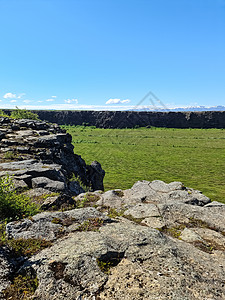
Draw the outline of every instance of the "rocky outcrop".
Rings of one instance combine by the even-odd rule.
[[[39,110],[34,112],[38,114],[40,119],[59,124],[78,125],[86,124],[102,128],[133,128],[136,126],[144,127],[149,126],[173,128],[225,128],[225,111],[216,111],[194,112],[143,112],[121,111],[43,111]]]
[[[97,161],[87,166],[82,158],[74,153],[70,135],[65,132],[57,125],[49,124],[44,121],[14,120],[7,118],[0,118],[0,176],[7,174],[13,178],[13,189],[28,195],[41,205],[41,212],[31,217],[11,222],[4,226],[0,223],[0,299],[19,299],[54,300],[58,299],[81,300],[113,299],[194,300],[217,300],[225,299],[225,205],[215,201],[213,202],[199,191],[186,187],[180,182],[165,183],[157,180],[151,182],[141,181],[135,183],[131,189],[125,190],[118,189],[103,192],[103,178],[105,173]],[[83,186],[89,187],[89,192],[84,192]]]
[[[85,161],[78,155],[74,154],[71,135],[67,133],[55,124],[49,124],[43,121],[27,120],[15,120],[1,117],[0,120],[0,176],[7,174],[13,177],[15,188],[28,189],[30,194],[34,195],[36,190],[36,194],[50,193],[52,192],[74,196],[84,191],[82,186],[86,186],[91,190],[103,190],[103,180],[105,172],[102,169],[100,163],[94,162],[90,165],[86,165]]]
[[[67,211],[55,212],[43,212],[31,218],[9,223],[6,228],[6,235],[9,239],[18,241],[32,238],[46,240],[52,244],[29,257],[22,256],[20,265],[14,273],[10,267],[13,263],[5,253],[0,251],[0,275],[4,280],[4,288],[9,285],[9,281],[18,274],[34,274],[39,283],[31,299],[83,299],[141,299],[206,300],[225,299],[225,205],[217,202],[212,202],[200,192],[183,186],[179,181],[168,184],[157,180],[152,182],[144,181],[139,181],[130,189],[123,191],[119,189],[105,192],[98,191],[80,194],[75,199],[78,208]]]

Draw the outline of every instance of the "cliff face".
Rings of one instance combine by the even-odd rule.
[[[71,125],[81,125],[84,123],[88,123],[88,125],[103,128],[132,128],[136,126],[144,127],[149,126],[161,127],[176,128],[225,128],[225,111],[188,112],[141,112],[119,111],[33,111],[38,114],[38,115],[41,120],[45,120],[53,123]]]
[[[62,130],[57,124],[52,125],[42,121],[28,120],[15,120],[1,117],[0,120],[0,177],[6,175],[13,175],[19,185],[29,189],[36,190],[40,188],[45,189],[52,192],[72,194],[76,195],[83,191],[79,184],[82,184],[94,190],[103,189],[103,180],[105,172],[101,169],[101,165],[95,161],[90,165],[86,165],[85,161],[78,155],[74,154],[71,135]]]

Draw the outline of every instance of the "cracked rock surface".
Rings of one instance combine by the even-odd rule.
[[[225,299],[225,205],[217,202],[216,205],[200,192],[189,188],[184,187],[182,183],[176,182],[168,184],[157,180],[152,182],[142,181],[136,182],[131,189],[102,192],[98,191],[80,194],[75,200],[80,201],[85,200],[85,207],[61,212],[44,212],[36,215],[29,219],[8,223],[6,232],[9,238],[15,239],[37,237],[51,241],[52,245],[29,257],[25,257],[18,272],[27,272],[32,269],[37,277],[39,284],[32,299],[91,299],[141,299],[206,300]]]

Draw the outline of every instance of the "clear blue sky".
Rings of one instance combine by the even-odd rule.
[[[30,108],[73,109],[121,109],[133,107],[144,97],[147,92],[152,91],[167,107],[199,105],[212,106],[225,104],[225,0],[0,0],[0,108],[12,108],[16,106]]]

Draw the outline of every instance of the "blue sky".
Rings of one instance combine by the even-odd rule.
[[[225,0],[60,0],[0,0],[0,108],[13,108],[17,107],[33,109],[128,109],[136,105],[151,90],[166,107],[177,107],[203,105],[208,106],[225,105]],[[152,105],[148,97],[141,105]]]

